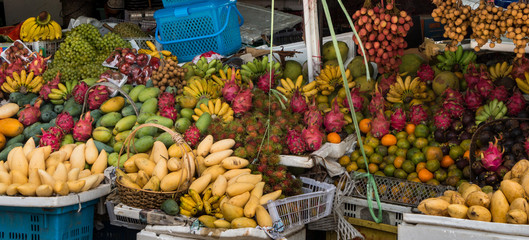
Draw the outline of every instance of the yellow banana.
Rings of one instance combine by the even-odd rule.
[[[36,35],[37,29],[39,26],[38,24],[34,24],[30,29],[27,37],[27,41],[31,41],[34,37],[35,33]]]
[[[221,107],[219,111],[218,110],[218,114],[222,116],[223,115],[228,112],[228,111],[230,107],[228,103],[224,102],[223,102]]]
[[[17,72],[13,72],[13,77],[14,83],[15,81],[18,85],[21,81],[19,74]]]
[[[193,97],[195,97],[199,94],[197,92],[190,87],[188,86],[186,86],[182,89],[184,89],[184,93],[189,93],[187,94]]]
[[[211,115],[215,114],[215,110],[214,112],[215,108],[214,103],[212,100],[209,100],[208,103],[208,108],[209,112]]]
[[[277,88],[275,89],[279,91],[288,97],[290,96],[290,92],[288,91],[284,88],[280,86],[276,87]]]
[[[209,110],[206,104],[202,103],[199,107],[203,112],[209,112]]]
[[[18,84],[15,83],[15,79],[14,81],[10,76],[6,76],[6,84],[7,82],[9,86],[10,84],[10,87],[14,89]]]
[[[308,97],[311,96],[315,95],[319,92],[318,91],[317,89],[312,89],[312,90],[305,92],[304,91],[304,95]]]
[[[299,87],[300,89],[303,81],[303,75],[300,75],[296,80],[295,87],[299,89]]]
[[[509,66],[507,62],[505,60],[501,65],[500,69],[502,73],[504,73],[508,70]]]
[[[396,82],[398,85],[402,90],[406,89],[405,86],[404,82],[403,81],[402,77],[398,76],[396,78]]]
[[[157,51],[156,47],[154,43],[150,41],[146,41],[146,45],[148,46],[151,51]]]
[[[222,100],[221,102],[220,98],[217,98],[215,103],[214,112],[217,114],[219,114],[222,104]]]
[[[221,79],[225,79],[228,80],[227,76],[223,70],[224,69],[220,69],[219,72],[219,76],[220,74]]]
[[[20,30],[21,39],[22,37],[25,42],[27,39],[27,37],[29,33],[30,28],[35,24],[36,24],[36,19],[35,17],[31,17],[27,19],[23,22],[23,23]]]
[[[280,81],[283,88],[285,88],[287,90],[291,91],[292,89],[291,90],[289,83],[288,85],[287,80],[283,79],[280,80]]]
[[[52,20],[50,22],[53,27],[56,40],[57,39],[61,39],[62,37],[62,29],[58,23]]]
[[[16,90],[7,83],[3,83],[5,84],[2,84],[2,90],[4,90],[6,92],[13,93],[11,92],[16,92]]]
[[[24,70],[22,70],[20,74],[20,83],[18,84],[22,85],[26,85],[26,76],[27,78],[26,71]]]
[[[62,83],[59,83],[58,86],[58,88],[61,92],[66,93],[68,92],[66,91],[68,91],[66,86]]]
[[[309,83],[304,86],[303,86],[302,90],[305,92],[309,91],[315,88],[316,84],[316,81],[313,81]]]
[[[521,91],[522,90],[525,94],[529,93],[529,86],[526,82],[519,78],[516,78],[516,80],[517,84]]]
[[[411,80],[411,76],[407,76],[405,79],[405,83],[403,84],[405,84],[405,88],[403,89],[408,90],[410,88]]]
[[[286,81],[289,85],[289,88],[293,90],[296,88],[292,80],[288,78],[287,77]]]
[[[497,75],[497,76],[501,75],[502,71],[501,73],[501,65],[502,64],[498,63],[495,65],[495,69],[494,71]]]
[[[199,108],[195,108],[194,111],[196,115],[201,116],[203,113],[203,111]]]
[[[495,69],[495,66],[491,66],[490,68],[489,66],[489,71],[493,79],[498,78],[498,76],[496,72],[495,71],[496,67]]]
[[[39,92],[43,85],[43,83],[41,82],[34,88],[33,88],[31,92],[35,93]]]

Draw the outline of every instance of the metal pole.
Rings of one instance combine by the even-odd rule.
[[[303,0],[304,18],[304,24],[305,40],[307,51],[307,58],[308,72],[309,82],[313,80],[315,75],[320,71],[321,62],[320,51],[320,42],[319,33],[317,4],[317,0]]]

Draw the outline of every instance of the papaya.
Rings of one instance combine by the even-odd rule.
[[[125,98],[124,98],[120,96],[116,96],[116,97],[111,98],[104,102],[100,107],[101,111],[104,113],[117,112],[121,110],[124,106],[125,102]]]
[[[11,138],[7,141],[6,145],[9,146],[15,143],[24,143],[25,138],[23,134],[20,134],[16,136]]]

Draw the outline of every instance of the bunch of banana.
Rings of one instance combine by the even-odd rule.
[[[221,196],[222,197],[212,195],[212,188],[208,188],[203,191],[202,197],[199,196],[201,195],[192,189],[188,190],[188,193],[180,197],[180,214],[190,217],[197,215],[202,215],[204,214],[214,216],[217,218],[223,218],[220,208],[220,203],[225,197],[225,195]]]
[[[425,82],[420,81],[419,77],[412,79],[411,76],[407,76],[404,81],[399,74],[396,78],[396,82],[390,86],[390,89],[386,97],[387,101],[393,103],[408,103],[411,105],[415,105],[420,104],[428,98],[427,87]]]
[[[224,65],[220,60],[214,59],[208,63],[208,61],[205,57],[201,57],[197,62],[195,65],[193,65],[195,75],[204,78],[209,78],[214,74],[218,73],[221,69],[225,72],[228,71],[228,65]]]
[[[225,82],[232,79],[232,75],[235,74],[235,76],[234,78],[237,84],[240,84],[241,82],[241,77],[240,70],[235,68],[236,67],[230,67],[232,68],[228,68],[226,72],[224,69],[220,69],[217,77],[217,74],[212,75],[211,77],[219,86],[223,87],[225,84]]]
[[[493,81],[504,78],[504,77],[509,76],[512,71],[513,67],[513,65],[510,65],[506,62],[502,62],[504,63],[497,63],[496,65],[489,67],[489,71],[491,75]]]
[[[178,63],[178,60],[176,56],[172,55],[172,54],[170,51],[166,50],[161,50],[161,51],[156,48],[155,44],[150,41],[146,41],[146,43],[149,48],[150,49],[139,49],[138,52],[140,54],[146,54],[151,56],[152,57],[160,58],[162,56],[165,58],[170,58],[174,61]]]
[[[460,44],[455,52],[450,51],[446,51],[442,54],[438,54],[436,58],[439,62],[437,65],[438,68],[444,71],[460,71],[465,70],[469,63],[474,62],[477,57],[474,52],[475,51],[470,50],[465,52]],[[458,65],[457,69],[453,68]]]
[[[244,63],[241,67],[241,73],[242,77],[248,79],[255,80],[270,70],[270,65],[272,64],[274,75],[282,74],[281,73],[281,66],[279,62],[274,62],[276,61],[269,62],[269,60],[268,56],[263,56],[262,60],[255,59],[251,62]]]
[[[233,120],[233,116],[234,112],[227,102],[222,102],[220,98],[215,99],[217,100],[209,100],[207,104],[203,103],[198,107],[194,109],[195,115],[191,116],[196,122],[202,114],[206,112],[210,114],[213,119],[219,118],[223,120],[223,122],[230,122]]]
[[[517,83],[518,88],[523,92],[526,94],[529,94],[529,73],[527,72],[524,73],[525,78],[524,79],[518,78],[515,79]]]
[[[64,83],[59,83],[57,88],[51,89],[51,93],[47,95],[49,96],[48,97],[52,103],[56,105],[61,104],[62,104],[71,97],[73,89],[78,84],[78,80],[73,80],[75,81],[67,81],[63,84]]]
[[[12,77],[6,75],[6,81],[2,84],[1,88],[4,92],[8,93],[19,92],[24,94],[30,92],[34,93],[38,93],[43,85],[43,80],[42,76],[34,76],[34,72],[32,71],[27,74],[25,70],[21,70],[20,74],[14,71]]]
[[[207,80],[203,78],[201,79],[190,79],[187,85],[183,89],[183,94],[189,96],[194,97],[197,99],[204,98],[213,99],[217,99],[220,95],[221,91],[221,87],[216,84],[213,80]]]
[[[507,106],[501,101],[498,101],[498,99],[494,99],[489,103],[483,106],[483,110],[479,112],[477,116],[476,117],[476,125],[478,125],[483,122],[489,120],[494,120],[504,118],[508,110]]]
[[[295,90],[301,90],[300,92],[305,98],[307,102],[314,96],[318,94],[318,88],[316,88],[316,82],[314,81],[311,82],[303,86],[302,87],[303,79],[303,75],[299,75],[295,82],[295,83],[289,78],[279,80],[281,81],[281,86],[276,87],[276,90],[280,91],[283,94],[288,98],[291,98],[294,93]]]
[[[329,95],[336,89],[340,86],[344,86],[343,85],[342,75],[339,66],[326,65],[324,69],[321,70],[320,74],[316,77],[316,81],[318,88],[321,92],[322,95]],[[348,84],[350,88],[354,86],[353,78],[351,74],[349,69],[345,69],[345,74]]]
[[[36,17],[31,17],[24,21],[20,29],[20,36],[21,40],[25,42],[29,42],[43,40],[53,40],[62,38],[62,29],[60,25],[55,21],[51,20],[51,16],[48,12],[44,11]]]

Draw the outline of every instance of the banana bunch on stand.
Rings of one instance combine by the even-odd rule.
[[[20,29],[20,39],[25,42],[32,42],[42,40],[54,40],[62,38],[62,29],[60,25],[55,21],[51,20],[51,16],[48,12],[44,11],[36,17],[31,17],[25,20],[22,25]]]
[[[19,92],[24,94],[30,92],[34,93],[38,93],[43,85],[43,80],[42,76],[34,76],[34,72],[32,70],[28,75],[25,70],[21,70],[20,74],[14,71],[12,77],[6,75],[6,81],[2,84],[1,88],[4,92],[8,93]]]

